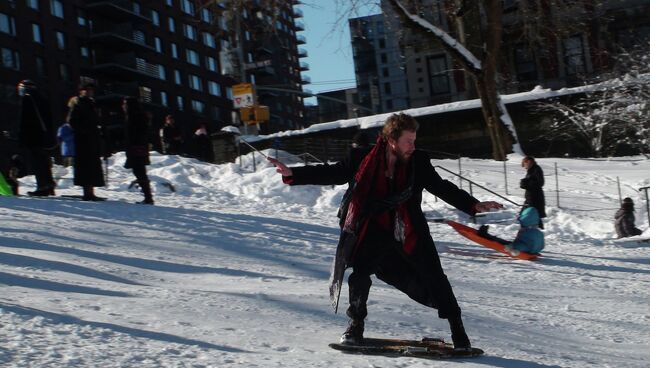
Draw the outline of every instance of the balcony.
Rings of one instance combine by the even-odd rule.
[[[105,18],[111,18],[122,22],[126,21],[137,22],[151,22],[151,19],[145,16],[140,13],[140,8],[136,7],[132,1],[126,0],[87,0],[86,10],[93,15]]]
[[[293,11],[293,18],[297,19],[298,18],[302,18],[304,15],[303,11],[300,9],[294,8]]]
[[[301,58],[308,57],[308,53],[306,49],[300,48],[298,50],[298,57]]]
[[[296,38],[297,44],[306,44],[307,42],[306,37],[303,35],[296,35]]]
[[[125,50],[133,50],[135,48],[148,51],[156,51],[153,47],[147,45],[144,33],[133,29],[132,24],[124,24],[115,26],[100,28],[91,30],[90,41],[94,44],[100,44],[124,51]]]
[[[98,87],[96,91],[96,100],[99,101],[120,100],[128,96],[138,96],[139,90],[137,83],[130,83],[110,82],[112,83],[107,83]]]
[[[305,27],[303,23],[301,22],[295,22],[294,25],[296,31],[304,31],[305,29]]]
[[[311,82],[311,78],[308,76],[301,76],[301,79],[300,84],[304,85],[306,84],[310,84]]]
[[[125,53],[121,54],[113,55],[104,59],[99,58],[93,68],[96,73],[101,73],[110,76],[119,81],[125,81],[151,79],[157,79],[159,76],[158,66],[147,62],[143,59],[136,57],[134,53]]]
[[[305,71],[310,70],[309,64],[306,62],[300,62],[299,65],[299,70],[301,71]]]

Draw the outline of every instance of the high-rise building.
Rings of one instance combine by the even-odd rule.
[[[356,77],[359,104],[370,109],[376,113],[388,112],[408,108],[409,104],[407,83],[404,72],[399,41],[396,34],[387,30],[385,19],[382,14],[349,19],[349,23]],[[363,111],[360,116],[371,114]]]
[[[240,33],[229,22],[233,13],[220,11],[217,4],[205,8],[202,1],[179,0],[12,0],[0,2],[0,107],[5,115],[0,130],[12,130],[18,118],[18,99],[14,92],[17,82],[23,79],[33,79],[51,103],[52,114],[57,124],[65,120],[67,99],[76,94],[79,83],[89,81],[96,84],[96,99],[114,149],[118,149],[122,130],[120,102],[124,96],[139,96],[152,116],[152,127],[159,128],[165,115],[172,114],[188,139],[199,123],[206,122],[212,131],[236,121],[232,100],[232,85],[241,82],[241,76],[227,71],[230,58],[224,58],[225,51],[232,52],[237,35],[241,35],[241,49],[236,52],[242,56],[247,81],[262,85],[285,86],[289,90],[300,90],[305,81],[300,72],[309,68],[300,62],[298,45],[306,41],[295,32],[305,28],[295,19],[301,17],[298,0],[287,0],[278,9],[265,7],[262,1],[256,0],[240,12]],[[259,101],[271,109],[271,124],[267,127],[276,130],[301,126],[303,113],[302,98],[297,95],[277,92],[263,92],[259,89]],[[185,151],[191,153],[192,147],[186,143]]]

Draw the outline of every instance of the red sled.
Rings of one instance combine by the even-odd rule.
[[[519,251],[516,255],[510,252],[506,248],[507,244],[503,244],[502,240],[488,234],[484,235],[480,234],[478,230],[473,228],[447,219],[445,222],[457,231],[461,235],[474,242],[481,245],[505,254],[514,258],[531,261],[536,259],[541,255]]]

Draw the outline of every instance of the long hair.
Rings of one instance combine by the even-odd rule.
[[[382,139],[387,142],[390,139],[398,140],[401,135],[403,131],[409,131],[416,132],[419,127],[419,125],[415,119],[410,115],[403,113],[393,114],[387,118],[381,133]]]

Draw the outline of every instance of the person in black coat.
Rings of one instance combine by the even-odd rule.
[[[349,292],[349,306],[346,313],[350,318],[349,326],[341,338],[342,343],[359,343],[363,341],[364,321],[367,314],[367,301],[371,284],[370,275],[375,274],[378,278],[400,290],[419,303],[437,309],[439,317],[449,320],[454,346],[459,349],[470,349],[471,345],[462,322],[461,311],[449,282],[443,270],[425,217],[421,208],[422,193],[424,189],[464,212],[471,214],[503,207],[495,202],[481,202],[437,174],[426,153],[415,149],[417,123],[413,117],[405,114],[393,114],[387,120],[375,147],[353,148],[346,159],[335,164],[289,168],[278,160],[269,158],[283,177],[284,182],[291,185],[316,184],[327,185],[349,183],[339,214],[342,231],[332,270],[330,296],[336,308],[345,268],[352,267],[353,271],[348,278]]]
[[[54,128],[52,122],[50,110],[47,102],[38,91],[36,85],[31,80],[22,80],[17,87],[18,93],[21,98],[21,110],[18,136],[20,144],[27,149],[32,167],[35,176],[37,187],[35,191],[27,192],[31,196],[43,196],[54,195],[55,184],[52,173],[52,162],[51,157],[52,151],[57,145]]]
[[[73,129],[76,149],[74,161],[74,184],[83,187],[83,195],[82,199],[88,201],[99,201],[104,199],[94,195],[94,187],[104,186],[105,183],[101,160],[102,152],[102,139],[99,124],[99,120],[94,99],[94,85],[90,84],[85,84],[80,88],[79,95],[70,99],[68,104],[69,108],[67,121]]]
[[[544,185],[544,174],[542,169],[536,162],[534,158],[530,156],[525,156],[521,164],[527,171],[526,176],[520,180],[520,188],[525,189],[525,201],[522,210],[528,207],[533,207],[537,209],[540,219],[538,226],[543,229],[543,224],[541,219],[547,217],[545,210],[545,196],[542,188]]]
[[[634,236],[641,235],[643,232],[635,226],[634,203],[632,199],[627,197],[622,200],[621,207],[615,214],[615,228],[618,238],[621,238]]]
[[[176,127],[175,118],[171,115],[167,115],[165,118],[165,122],[163,127],[160,133],[162,139],[163,153],[170,155],[176,155],[181,153],[181,149],[183,142],[183,136],[181,131],[177,125]]]
[[[149,122],[147,116],[143,110],[139,101],[134,97],[128,97],[123,100],[122,107],[125,114],[126,157],[125,168],[131,168],[144,195],[144,200],[137,203],[154,205],[149,178],[147,177],[146,165],[150,165],[148,139]]]

